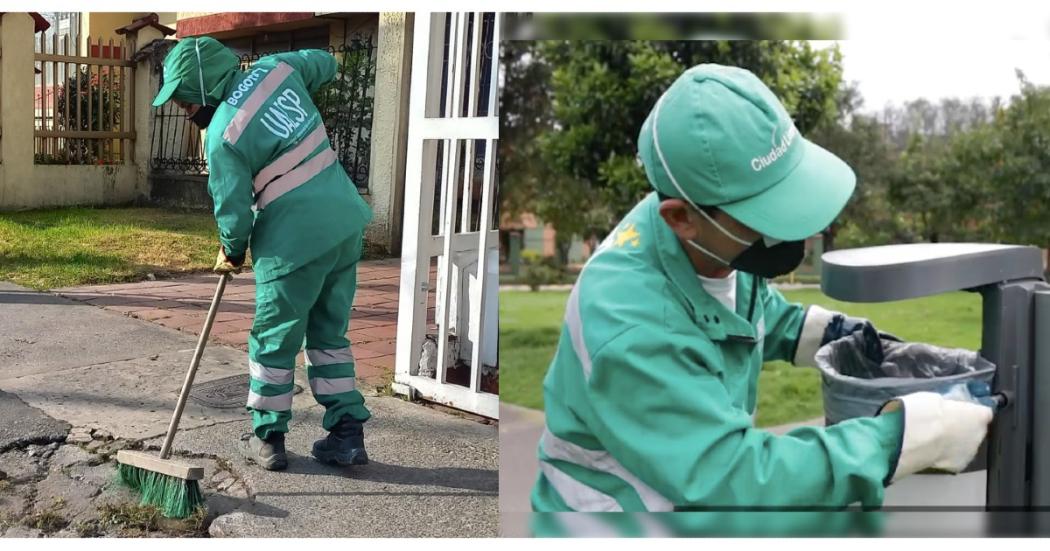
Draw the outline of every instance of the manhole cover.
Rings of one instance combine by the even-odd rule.
[[[191,401],[202,406],[219,409],[243,408],[247,400],[249,384],[249,374],[242,374],[194,384],[189,397]],[[292,393],[297,394],[304,390],[296,384]]]

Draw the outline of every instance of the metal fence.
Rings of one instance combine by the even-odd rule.
[[[498,419],[498,213],[495,207],[498,188],[495,154],[499,131],[499,120],[495,99],[498,65],[493,61],[499,42],[500,15],[495,13],[415,13],[405,189],[404,225],[394,392],[419,397]]]
[[[184,111],[171,101],[154,110],[154,124],[151,139],[151,148],[150,169],[157,173],[207,174],[207,167],[204,151],[203,133],[197,126],[186,118]]]
[[[34,123],[34,163],[39,164],[123,164],[128,160],[134,160],[134,103],[133,99],[134,63],[130,61],[125,41],[103,43],[101,38],[94,42],[87,38],[87,51],[82,55],[79,41],[71,41],[68,35],[61,40],[53,34],[50,41],[42,34],[34,55],[35,78]]]
[[[360,190],[368,190],[372,120],[373,116],[375,75],[377,59],[377,47],[372,36],[355,36],[336,47],[331,46],[327,48],[339,61],[336,78],[320,89],[313,99],[321,114],[329,135],[332,146],[345,169]],[[155,110],[154,136],[151,145],[151,168],[155,171],[172,173],[205,174],[207,170],[201,132],[186,119],[182,110],[169,104]],[[241,70],[247,70],[263,57],[281,52],[265,52],[241,55]]]
[[[476,97],[478,116],[493,116],[495,106],[489,104],[494,46],[495,13],[468,13],[463,23],[465,36],[463,40],[479,57],[472,62],[478,65],[471,80],[463,76],[464,95],[454,108],[460,116],[467,116],[469,106],[467,100],[474,93]],[[470,185],[464,190],[461,183],[459,191],[463,204],[459,211],[461,215],[459,231],[479,231],[481,219],[481,198],[479,186]],[[442,70],[440,86],[439,111],[444,114],[448,108],[447,103],[451,88],[449,77],[450,48],[454,41],[453,14],[448,12],[445,16],[442,51]],[[485,153],[487,145],[485,140],[468,141],[469,147],[460,147],[457,152],[459,166],[466,166],[468,155],[473,157],[473,173],[463,176],[469,182],[480,181],[484,172]],[[432,221],[432,233],[437,234],[442,223],[440,216],[444,211],[440,207],[440,183],[435,181],[434,211],[435,215]],[[443,150],[444,142],[439,142],[435,178],[441,178],[445,156]]]
[[[328,49],[340,61],[336,79],[322,88],[314,99],[326,126],[332,146],[344,168],[359,189],[368,190],[370,166],[371,134],[373,115],[377,48],[371,36],[353,38],[336,48]]]

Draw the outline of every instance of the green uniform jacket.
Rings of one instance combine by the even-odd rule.
[[[359,234],[371,219],[371,211],[332,151],[321,117],[310,98],[322,85],[334,78],[337,66],[333,55],[321,50],[306,50],[263,57],[247,72],[240,71],[227,80],[220,98],[208,99],[221,101],[207,131],[206,150],[209,172],[209,191],[213,199],[221,242],[230,257],[242,256],[250,245],[256,281],[263,282],[278,278],[314,260],[352,235]],[[269,184],[260,195],[272,200],[253,209],[259,187]]]
[[[802,306],[788,303],[759,277],[738,273],[737,309],[733,312],[705,292],[678,239],[658,214],[659,200],[654,193],[638,204],[602,244],[581,273],[569,298],[559,344],[543,385],[547,426],[539,444],[540,474],[531,498],[535,511],[663,511],[692,507],[843,506],[857,502],[871,506],[881,505],[887,478],[901,439],[900,419],[894,416],[850,420],[828,428],[804,427],[779,437],[753,427],[758,377],[764,361],[781,360],[802,364],[811,359],[827,323],[813,323]]]

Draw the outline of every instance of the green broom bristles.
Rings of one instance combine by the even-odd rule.
[[[181,519],[191,516],[196,509],[206,503],[197,480],[192,481],[158,473],[141,468],[123,464],[119,464],[118,471],[120,480],[131,489],[140,491],[142,495],[141,504],[154,506],[160,509],[164,517]]]

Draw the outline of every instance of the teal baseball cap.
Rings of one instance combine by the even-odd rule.
[[[162,84],[152,103],[153,107],[158,107],[173,99],[204,105],[206,103],[216,105],[222,98],[216,99],[230,74],[239,67],[239,58],[223,44],[211,37],[183,38],[167,54],[163,63]]]
[[[801,136],[780,101],[753,73],[741,68],[710,64],[702,64],[689,69],[674,82],[657,102],[641,128],[638,145],[640,158],[650,183],[658,192],[702,206],[716,206],[743,224],[768,237],[780,240],[800,240],[822,231],[838,216],[855,189],[856,178],[852,169],[838,157]]]

